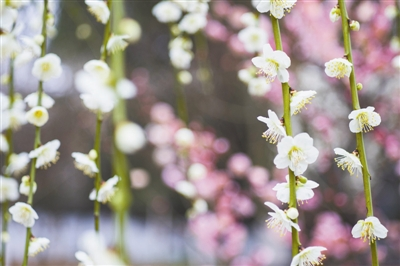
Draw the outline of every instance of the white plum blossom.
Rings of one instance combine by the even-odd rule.
[[[96,165],[95,161],[97,157],[97,152],[94,150],[90,150],[89,154],[85,154],[78,152],[74,152],[73,151],[72,156],[75,160],[74,164],[77,169],[81,170],[84,174],[89,176],[92,177],[97,173],[98,173],[98,169]]]
[[[262,137],[266,139],[268,141],[273,144],[280,141],[282,137],[288,136],[287,135],[285,129],[282,122],[278,117],[275,112],[271,111],[273,110],[268,110],[268,119],[267,117],[259,116],[257,118],[259,121],[263,122],[268,126],[268,130],[263,133]]]
[[[312,99],[316,96],[316,91],[310,90],[308,91],[292,91],[291,94],[290,101],[290,105],[291,115],[295,115],[301,112],[301,109],[305,107],[307,105],[305,104],[310,104]]]
[[[116,174],[115,176],[102,183],[99,190],[97,196],[97,200],[96,197],[96,191],[95,189],[90,193],[89,198],[91,200],[95,200],[95,199],[99,202],[106,203],[111,200],[118,188],[116,186],[120,179]]]
[[[267,35],[263,29],[257,27],[251,26],[242,30],[238,33],[238,37],[241,42],[243,43],[245,48],[247,52],[252,53],[258,52],[262,51],[264,45],[267,41]]]
[[[91,60],[84,64],[83,69],[94,77],[102,81],[103,81],[107,80],[109,76],[111,71],[107,63],[101,60]]]
[[[206,15],[209,9],[209,4],[204,1],[188,1],[186,5],[186,6],[185,10],[190,13],[197,13],[201,14]]]
[[[288,217],[293,220],[293,219],[297,219],[299,215],[299,213],[297,209],[297,208],[290,207],[286,212],[287,217]]]
[[[80,263],[79,262],[78,266],[90,266],[95,265],[94,262],[90,256],[86,253],[82,251],[79,251],[75,253],[75,257]]]
[[[174,136],[175,144],[180,147],[188,147],[192,145],[195,140],[195,137],[194,132],[187,128],[182,128],[177,131],[176,132]]]
[[[36,221],[34,220],[39,218],[36,212],[31,206],[31,205],[21,202],[17,202],[15,205],[9,208],[9,211],[12,215],[12,219],[16,222],[21,224],[28,228],[33,226],[35,222]]]
[[[30,176],[23,176],[19,187],[19,193],[26,196],[29,196],[30,189],[30,185],[31,181]],[[34,194],[36,192],[37,188],[37,184],[35,181],[32,188],[32,193]]]
[[[107,43],[106,50],[107,48],[108,53],[112,54],[116,52],[126,50],[124,49],[128,46],[128,42],[125,40],[129,39],[129,35],[112,35],[109,39]]]
[[[206,166],[200,163],[195,163],[191,165],[190,165],[189,169],[188,167],[187,175],[190,181],[199,180],[205,178],[207,175],[208,171]]]
[[[291,65],[291,61],[285,52],[277,50],[278,51],[273,51],[272,47],[268,44],[263,45],[263,56],[254,57],[251,62],[258,68],[260,68],[259,72],[266,77],[268,84],[275,80],[277,76],[281,83],[289,82],[289,73],[286,69]]]
[[[290,11],[297,1],[298,0],[261,0],[256,7],[257,9],[260,13],[264,13],[270,11],[270,12],[275,18],[280,19],[284,16],[285,11],[290,13]]]
[[[110,11],[105,1],[101,0],[85,0],[86,5],[88,6],[88,10],[91,14],[95,16],[96,20],[102,23],[102,24],[106,24],[108,22],[110,15]]]
[[[89,91],[91,92],[81,94],[80,97],[82,100],[84,105],[90,110],[94,112],[98,112],[107,113],[113,110],[117,101],[116,95],[115,92],[107,87],[102,87],[104,88],[99,88],[95,91]]]
[[[152,14],[156,17],[158,21],[162,23],[166,23],[175,22],[179,20],[182,14],[182,12],[179,6],[175,3],[167,1],[161,1],[153,7],[152,12]]]
[[[137,93],[137,88],[135,84],[132,81],[125,78],[119,79],[116,85],[116,91],[118,96],[123,99],[130,99],[136,97]]]
[[[294,256],[290,265],[291,266],[317,266],[322,265],[322,261],[327,257],[320,252],[327,250],[325,247],[317,246],[313,246],[304,249]]]
[[[18,11],[15,9],[5,6],[1,6],[0,9],[1,19],[2,17],[1,24],[1,28],[7,32],[11,32],[11,31],[16,20],[18,15]],[[3,3],[0,4],[3,5]]]
[[[60,59],[56,54],[50,53],[40,58],[35,61],[32,70],[32,75],[44,82],[52,79],[57,78],[61,75],[62,72],[61,61]]]
[[[47,109],[41,106],[38,106],[34,107],[26,113],[26,117],[28,122],[31,124],[35,125],[37,127],[41,127],[46,124],[49,118],[49,115]]]
[[[329,15],[331,22],[335,22],[339,20],[341,16],[341,12],[338,6],[336,6],[332,8]]]
[[[373,216],[369,216],[371,217],[368,217],[364,220],[359,220],[355,226],[353,227],[351,232],[353,237],[356,238],[361,238],[364,242],[368,240],[370,244],[375,242],[377,239],[379,240],[387,237],[388,229],[380,223],[379,219]]]
[[[335,58],[326,63],[325,64],[325,73],[330,77],[334,77],[339,79],[344,77],[345,76],[349,77],[352,71],[353,64],[346,59],[344,58]]]
[[[306,170],[309,164],[314,163],[319,155],[319,151],[313,146],[313,139],[306,133],[300,133],[294,137],[290,136],[286,136],[279,142],[277,146],[278,150],[278,155],[274,158],[274,163],[278,169],[284,169],[288,167],[293,171],[296,176],[303,174]]]
[[[59,158],[58,148],[60,147],[60,141],[56,139],[48,142],[45,144],[30,152],[29,155],[30,158],[36,158],[36,168],[41,168],[41,167],[45,168],[49,167],[52,163],[56,163]]]
[[[296,200],[299,201],[306,201],[312,198],[314,195],[313,189],[319,186],[319,184],[304,177],[302,177],[298,179],[300,180],[296,180],[295,186],[296,196]],[[272,189],[277,192],[276,196],[278,200],[279,200],[284,203],[289,203],[290,199],[289,176],[288,174],[286,177],[286,183],[279,183]]]
[[[197,190],[195,186],[192,183],[185,180],[180,180],[182,181],[178,181],[175,185],[175,190],[182,195],[189,199],[194,198],[197,194]]]
[[[36,107],[38,102],[38,92],[34,92],[26,96],[24,100],[30,108]],[[46,93],[42,92],[41,97],[41,106],[42,106],[47,109],[49,109],[54,105],[55,101],[49,96]]]
[[[135,123],[125,121],[127,122],[122,122],[117,125],[115,131],[115,142],[117,149],[126,154],[132,154],[136,152],[144,147],[146,143],[146,139],[144,131],[141,126]]]
[[[238,76],[239,80],[240,80],[244,83],[248,84],[254,77],[255,79],[255,75],[257,71],[257,69],[253,66],[249,67],[245,69],[242,69],[238,71]]]
[[[24,152],[21,153],[17,154],[14,154],[16,153],[11,154],[9,159],[9,163],[6,169],[6,173],[9,175],[14,175],[12,174],[18,175],[26,170],[27,167],[30,160],[28,153]]]
[[[335,148],[334,151],[336,155],[339,155],[339,157],[335,158],[335,161],[339,167],[343,170],[347,169],[352,176],[355,172],[357,176],[362,173],[362,165],[358,156],[358,154],[356,151],[352,153],[350,153],[345,150],[341,148]]]
[[[10,57],[14,57],[19,54],[21,50],[21,46],[20,45],[16,39],[14,33],[6,33],[0,35],[0,44],[1,42],[0,51],[0,58],[3,59]]]
[[[258,23],[258,19],[256,15],[254,13],[250,12],[246,12],[241,16],[240,21],[247,27],[256,26]]]
[[[46,238],[40,238],[32,237],[30,240],[29,244],[28,255],[32,257],[36,256],[38,253],[42,252],[47,249],[50,243],[50,240]]]
[[[7,153],[9,151],[9,147],[6,137],[2,134],[0,134],[0,151],[4,153]]]
[[[193,47],[193,43],[191,39],[187,37],[179,36],[170,41],[168,46],[170,50],[171,49],[174,48],[178,48],[186,50],[191,50]]]
[[[267,213],[271,216],[270,218],[266,220],[268,228],[275,228],[276,231],[280,233],[281,236],[286,235],[287,231],[292,232],[292,227],[293,227],[298,231],[302,231],[297,223],[292,222],[285,212],[280,209],[274,203],[270,202],[265,202],[264,204],[272,209],[275,212],[269,212]]]
[[[266,82],[264,78],[262,77],[255,77],[257,78],[252,78],[248,83],[248,91],[249,95],[257,97],[265,96],[264,95],[271,90],[271,84]]]
[[[185,15],[178,25],[178,28],[182,31],[186,32],[189,34],[193,34],[205,27],[207,23],[207,19],[205,15],[198,13],[190,13]]]
[[[375,108],[370,106],[369,107],[356,110],[352,111],[347,118],[351,119],[349,126],[351,132],[356,133],[364,132],[365,133],[370,131],[381,123],[381,118],[379,114],[375,112],[374,113]]]
[[[24,109],[24,105],[20,106],[20,105],[14,103],[14,105],[12,109],[7,109],[3,111],[2,111],[1,115],[2,115],[0,123],[1,123],[0,130],[1,131],[10,128],[14,130],[18,130],[21,126],[27,123],[26,117]]]
[[[188,69],[193,58],[193,53],[184,49],[178,48],[171,48],[169,52],[169,56],[172,64],[175,68],[182,69]]]
[[[13,178],[3,177],[5,176],[0,175],[0,201],[1,203],[5,201],[14,201],[18,199],[19,198],[18,187],[18,182]]]

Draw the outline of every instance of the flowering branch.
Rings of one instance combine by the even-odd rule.
[[[283,117],[287,136],[292,136],[291,116],[290,107],[290,85],[286,82],[282,84],[282,90],[284,109],[284,113]],[[296,178],[293,171],[289,169],[289,187],[290,193],[289,208],[297,208],[296,191]],[[276,49],[283,51],[279,25],[278,19],[270,15],[272,24]],[[299,253],[299,247],[301,244],[299,238],[299,234],[296,228],[292,228],[292,257]],[[292,221],[297,224],[297,218]]]
[[[367,210],[367,217],[373,216],[373,209],[371,188],[370,179],[370,175],[369,173],[362,131],[356,133],[357,150],[362,166],[362,172],[364,188],[366,206]],[[353,64],[352,49],[351,45],[349,20],[346,7],[344,0],[339,0],[339,6],[341,15],[342,23],[343,36],[344,40],[345,56],[350,63]],[[354,110],[359,110],[360,106],[358,96],[358,92],[356,82],[354,64],[352,70],[349,77],[350,83],[350,87],[352,99],[352,105]],[[377,249],[377,245],[376,241],[372,241],[370,244],[372,259],[372,265],[379,265],[378,258]]]

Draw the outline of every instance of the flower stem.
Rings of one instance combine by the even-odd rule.
[[[350,37],[349,18],[347,12],[346,6],[344,0],[339,0],[339,7],[341,12],[342,24],[343,36],[344,42],[345,54],[349,62],[353,63],[353,70],[351,73],[349,78],[350,82],[350,87],[352,99],[352,106],[354,110],[360,109],[357,87],[356,89],[356,83],[355,72],[352,55],[351,39]],[[362,132],[356,134],[357,149],[359,153],[360,160],[362,164],[363,183],[364,189],[365,199],[367,211],[367,217],[373,216],[373,209],[371,188],[370,179],[363,136]],[[370,246],[372,259],[372,265],[375,266],[379,265],[377,251],[377,244],[375,240]]]
[[[111,19],[110,17],[106,24],[103,39],[103,44],[101,52],[101,56],[100,60],[105,61],[106,61],[107,57],[107,49],[106,49],[108,41],[110,36],[111,26]],[[112,5],[112,0],[108,0],[107,3],[108,8],[110,11],[111,13]]]
[[[290,109],[290,87],[288,83],[282,83],[282,90],[284,110],[284,115],[283,115],[286,132],[287,136],[292,136],[291,114]],[[293,171],[289,169],[289,186],[290,194],[289,207],[293,208],[297,208],[296,191],[295,193],[296,178]],[[271,14],[271,19],[273,30],[276,49],[283,51],[282,43],[279,25],[279,20],[272,15]],[[292,257],[298,254],[300,245],[299,234],[297,230],[292,227]],[[293,222],[297,223],[297,219],[294,219]]]
[[[44,39],[41,45],[41,58],[46,54],[47,32],[47,26],[48,4],[48,0],[44,0],[43,12],[42,17],[42,29],[41,33]],[[30,205],[33,205],[33,189],[35,181],[36,171],[36,158],[33,158],[31,162],[30,177],[30,183],[28,199],[27,203]],[[31,236],[31,228],[27,228],[26,233],[26,237],[24,255],[23,266],[26,266],[28,262],[28,256],[29,244]],[[41,128],[36,126],[35,130],[34,149],[38,148],[41,144],[40,135],[41,137]],[[38,101],[36,105],[41,106],[42,97],[43,89],[43,82],[39,80],[38,93]]]
[[[196,51],[196,57],[198,64],[197,77],[201,83],[203,93],[206,95],[210,95],[213,91],[214,87],[211,81],[212,76],[212,72],[211,67],[208,61],[208,55],[209,51],[208,46],[207,39],[203,32],[204,31],[199,30],[198,32],[194,34],[194,38]]]
[[[95,231],[99,233],[99,229],[100,223],[99,225],[100,209],[100,202],[97,200],[100,187],[102,178],[101,173],[101,155],[100,151],[101,145],[101,131],[102,119],[102,115],[100,111],[98,111],[97,116],[95,140],[94,148],[97,154],[96,163],[96,165],[98,169],[98,173],[97,173],[94,181],[94,185],[96,192],[96,196],[94,202],[94,219]]]

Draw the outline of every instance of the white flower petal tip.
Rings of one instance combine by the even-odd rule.
[[[88,11],[95,17],[97,21],[103,23],[101,24],[105,24],[108,22],[110,15],[110,11],[105,1],[101,0],[85,0],[85,3],[88,7]]]
[[[41,106],[37,106],[35,107],[34,107],[26,113],[26,118],[29,123],[32,124],[37,127],[41,127],[46,124],[49,118],[49,115],[47,109]]]
[[[277,50],[278,51],[273,51],[269,43],[263,46],[263,56],[254,57],[251,62],[260,70],[256,73],[263,75],[266,79],[269,84],[274,81],[277,76],[281,83],[289,82],[289,74],[287,68],[291,65],[291,61],[285,52]]]
[[[290,265],[291,266],[305,266],[303,265],[312,266],[317,266],[322,265],[322,261],[327,257],[320,252],[327,250],[325,247],[315,246],[311,247],[309,247],[302,250],[300,253],[293,257],[292,261]]]
[[[116,52],[126,50],[124,49],[128,46],[128,42],[125,40],[129,39],[129,36],[127,35],[112,35],[108,41],[107,44],[106,48],[109,54],[112,54]]]
[[[293,171],[296,176],[299,176],[305,172],[309,164],[314,163],[319,155],[319,151],[313,146],[313,139],[306,133],[300,133],[294,137],[288,136],[284,137],[277,145],[278,151],[278,155],[274,158],[274,163],[278,169],[284,169],[288,167]]]
[[[34,220],[39,218],[36,212],[31,206],[31,205],[21,202],[17,202],[14,206],[10,207],[9,211],[12,215],[12,219],[16,222],[21,224],[29,228],[33,226],[35,222],[36,221]]]
[[[32,237],[30,240],[28,252],[28,255],[32,257],[36,256],[38,253],[42,252],[48,248],[50,243],[50,240],[46,238],[40,238]]]
[[[387,237],[388,229],[380,223],[379,219],[373,216],[369,216],[371,217],[368,217],[364,220],[359,220],[355,226],[353,228],[351,232],[353,237],[356,238],[361,238],[364,242],[368,240],[369,244],[373,243],[377,240],[383,239]]]
[[[315,96],[317,92],[312,90],[306,91],[298,91],[292,90],[294,91],[291,91],[290,105],[291,115],[295,115],[301,112],[301,111],[306,105],[311,103],[311,101]]]
[[[273,203],[271,202],[265,202],[264,204],[272,209],[275,212],[271,212],[267,213],[271,216],[270,218],[266,220],[267,226],[269,228],[275,228],[276,231],[280,233],[281,236],[285,235],[288,231],[292,233],[292,227],[294,227],[297,231],[301,231],[300,227],[295,223],[290,220],[285,211],[283,211]]]
[[[282,122],[278,117],[274,111],[268,110],[268,118],[266,117],[258,116],[257,119],[262,122],[263,122],[268,126],[268,130],[263,133],[262,136],[264,138],[272,144],[274,144],[280,141],[283,137],[287,136],[286,133],[285,129]]]
[[[257,9],[260,13],[264,13],[270,11],[271,15],[273,15],[275,18],[280,19],[285,15],[285,11],[289,13],[297,1],[298,0],[270,0],[264,1],[266,0],[261,0],[256,7]]]
[[[376,112],[374,112],[375,107],[366,107],[368,108],[364,108],[357,110],[355,110],[350,113],[348,119],[352,119],[349,124],[350,131],[353,133],[358,133],[362,132],[366,133],[373,130],[373,127],[379,126],[381,122],[381,118],[380,115]]]
[[[57,151],[60,146],[60,141],[56,139],[45,144],[30,152],[29,154],[29,158],[36,158],[36,168],[46,168],[51,166],[51,164],[55,164],[58,161],[59,157],[59,152]]]
[[[44,82],[52,79],[57,78],[61,75],[62,71],[61,64],[61,59],[55,54],[50,53],[40,58],[35,61],[32,70],[32,75]]]
[[[339,79],[344,77],[345,76],[349,77],[352,71],[353,64],[346,59],[344,58],[338,58],[328,61],[330,62],[325,63],[325,73],[330,77],[334,77]]]
[[[335,148],[334,151],[336,155],[340,155],[334,159],[338,166],[339,167],[343,170],[347,169],[352,176],[355,172],[357,177],[359,175],[362,175],[362,165],[359,158],[358,157],[358,152],[354,151],[353,153],[350,153],[340,148]]]
[[[296,193],[296,198],[299,203],[303,203],[303,202],[313,198],[314,194],[313,189],[319,186],[319,184],[306,178],[302,176],[298,177],[296,177],[295,189]],[[272,189],[277,192],[276,196],[278,200],[279,200],[283,203],[289,203],[290,194],[289,183],[289,175],[287,175],[286,178],[287,182],[283,183],[279,183]]]

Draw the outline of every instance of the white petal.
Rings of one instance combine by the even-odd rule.
[[[353,227],[351,232],[353,237],[356,238],[360,238],[361,236],[363,225],[364,220],[363,222],[363,220],[359,220],[355,226]]]
[[[357,133],[361,132],[361,129],[359,123],[358,124],[357,120],[353,119],[355,120],[351,120],[349,124],[350,131],[353,133]]]
[[[287,69],[283,68],[279,68],[278,71],[278,78],[281,83],[287,83],[289,80],[289,73]]]

